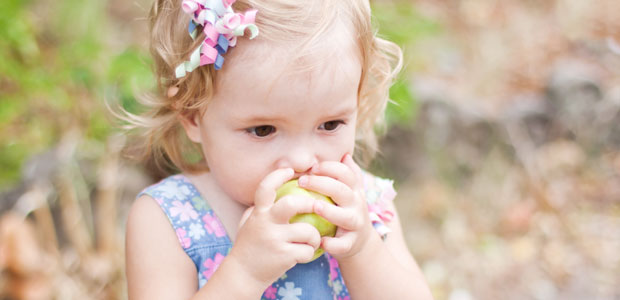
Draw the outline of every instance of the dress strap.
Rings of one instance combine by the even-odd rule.
[[[201,195],[197,189],[186,176],[181,174],[168,177],[142,191],[138,196],[145,194],[150,196],[156,201],[168,218],[172,226],[176,233],[182,247],[187,251],[195,245],[197,246],[206,244],[211,245],[231,244],[227,234],[221,222],[207,202]]]

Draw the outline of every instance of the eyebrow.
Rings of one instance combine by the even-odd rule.
[[[251,115],[239,118],[240,117],[232,117],[236,120],[248,123],[270,123],[279,118],[267,115],[258,114],[256,115]],[[338,118],[344,116],[348,116],[354,113],[358,108],[357,104],[353,106],[346,106],[340,107],[329,112],[323,119],[333,119]]]
[[[330,118],[334,118],[345,115],[347,116],[353,113],[357,110],[358,106],[356,105],[354,106],[345,106],[334,111],[328,115],[328,119]]]
[[[275,117],[270,117],[257,115],[257,116],[237,117],[233,118],[236,119],[238,121],[240,121],[246,123],[268,123],[273,122],[274,118]]]

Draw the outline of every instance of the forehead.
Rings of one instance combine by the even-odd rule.
[[[275,41],[259,37],[253,40],[239,39],[238,44],[225,57],[226,61],[216,77],[215,94],[225,94],[234,90],[252,90],[268,88],[273,88],[273,85],[289,81],[304,81],[310,86],[318,84],[335,83],[335,81],[345,81],[351,84],[359,84],[362,62],[360,48],[351,30],[344,25],[338,24],[312,40],[305,42],[288,42]]]

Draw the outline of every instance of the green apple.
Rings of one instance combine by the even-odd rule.
[[[335,237],[337,227],[333,224],[322,217],[314,213],[304,213],[293,216],[290,220],[290,223],[304,222],[313,225],[320,233],[321,237],[326,236]],[[329,197],[313,191],[307,190],[299,186],[297,180],[291,180],[282,185],[276,192],[276,201],[282,197],[288,195],[299,195],[308,197],[334,204],[333,200]],[[318,248],[315,252],[315,256],[311,259],[314,260],[323,254],[324,252],[323,248]]]

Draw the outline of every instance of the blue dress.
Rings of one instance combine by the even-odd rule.
[[[194,263],[197,271],[199,285],[197,289],[205,285],[231,249],[233,244],[220,221],[208,204],[188,178],[180,174],[168,177],[142,191],[139,196],[146,194],[155,200],[166,215],[177,236],[181,246]],[[304,264],[298,264],[289,270],[265,290],[261,299],[299,300],[306,299],[350,299],[348,291],[342,276],[336,259],[325,253],[314,261]],[[390,230],[385,225],[394,214],[386,209],[387,203],[393,199],[395,194],[391,181],[364,173],[364,181],[370,217],[377,232],[383,236]]]

